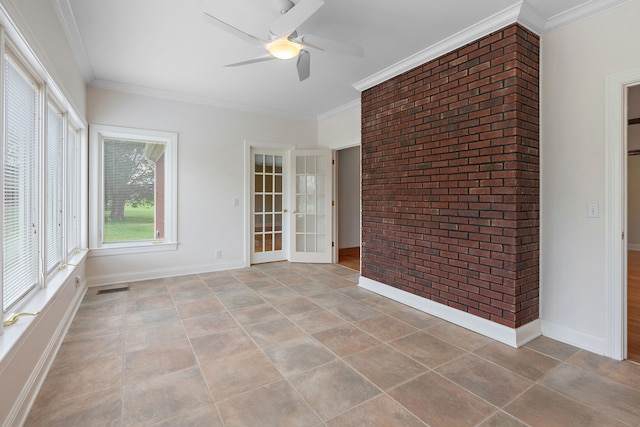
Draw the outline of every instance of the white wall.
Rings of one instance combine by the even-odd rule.
[[[361,144],[361,112],[360,103],[355,103],[357,104],[340,112],[318,120],[318,145],[323,148],[330,148],[334,149],[351,147]]]
[[[606,353],[606,293],[608,285],[605,280],[605,193],[605,76],[640,67],[640,56],[636,54],[640,31],[640,0],[634,0],[611,10],[542,37],[541,103],[541,314],[543,333],[598,353]],[[587,219],[587,204],[591,202],[600,204],[600,219]]]
[[[360,167],[360,146],[337,150],[338,166],[338,244],[339,248],[351,248],[360,246],[360,184],[361,180]]]
[[[39,308],[41,313],[37,318],[20,321],[6,330],[0,338],[0,380],[3,390],[0,406],[0,425],[21,425],[40,386],[46,375],[49,366],[72,318],[85,290],[84,281],[85,276],[84,265],[82,262],[75,270],[69,272],[72,276],[58,287],[52,287],[38,293],[28,304]],[[0,3],[25,40],[82,120],[85,112],[85,85],[53,8],[51,0],[0,0]],[[74,282],[76,274],[82,278],[82,286],[77,287]]]
[[[92,257],[87,260],[90,283],[114,283],[145,278],[242,267],[244,262],[244,212],[250,208],[244,205],[245,173],[243,168],[245,152],[245,139],[295,145],[299,148],[315,148],[317,144],[317,123],[253,113],[92,88],[88,88],[87,115],[90,123],[178,132],[178,236],[179,246],[177,251],[119,256]],[[215,259],[215,250],[222,250],[222,259]],[[240,200],[240,206],[232,206],[233,197]]]
[[[72,51],[58,17],[52,0],[0,0],[0,4],[5,8],[29,45],[72,105],[78,114],[83,118],[85,114],[85,90],[86,86],[80,70],[77,65]]]
[[[332,113],[318,120],[318,147],[340,150],[338,154],[338,197],[338,214],[337,223],[339,248],[360,247],[360,159],[359,148],[361,144],[361,109],[359,101],[336,112]],[[357,153],[357,159],[354,153]]]

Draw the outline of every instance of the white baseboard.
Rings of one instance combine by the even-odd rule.
[[[561,325],[544,320],[542,320],[541,325],[542,335],[591,352],[609,357],[607,349],[607,342],[605,338],[597,336],[580,331]]]
[[[88,277],[88,286],[91,287],[138,281],[161,278],[204,273],[245,268],[245,264],[242,260],[225,263],[221,263],[182,267],[176,267],[161,269],[155,269],[151,271],[135,272]]]
[[[540,321],[536,320],[516,329],[505,326],[427,299],[361,276],[358,286],[437,317],[493,339],[516,348],[521,346],[541,335]]]
[[[636,251],[640,251],[640,243],[628,243],[627,245],[627,249],[630,250]]]

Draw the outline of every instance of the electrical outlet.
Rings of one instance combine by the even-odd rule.
[[[81,284],[81,278],[80,276],[76,276],[75,279],[75,284],[76,288],[79,288]]]
[[[599,204],[595,203],[588,203],[588,218],[599,218]]]
[[[222,257],[222,250],[218,249],[219,250],[216,250],[215,254],[215,258],[217,259],[221,259]]]

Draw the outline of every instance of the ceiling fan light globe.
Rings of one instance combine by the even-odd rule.
[[[294,58],[299,55],[301,48],[298,44],[285,40],[278,40],[266,46],[269,52],[274,58],[280,59],[290,59]]]

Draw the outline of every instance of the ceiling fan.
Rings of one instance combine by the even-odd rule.
[[[362,47],[312,35],[298,35],[297,28],[312,16],[318,9],[324,5],[324,0],[301,0],[296,4],[289,0],[276,0],[276,4],[282,15],[269,27],[269,39],[261,39],[245,32],[219,19],[204,11],[205,19],[215,26],[251,44],[265,48],[268,52],[258,57],[224,66],[232,67],[273,60],[287,60],[297,58],[297,69],[300,82],[310,77],[310,55],[309,50],[317,50],[337,53],[354,56],[363,57],[364,53]]]

